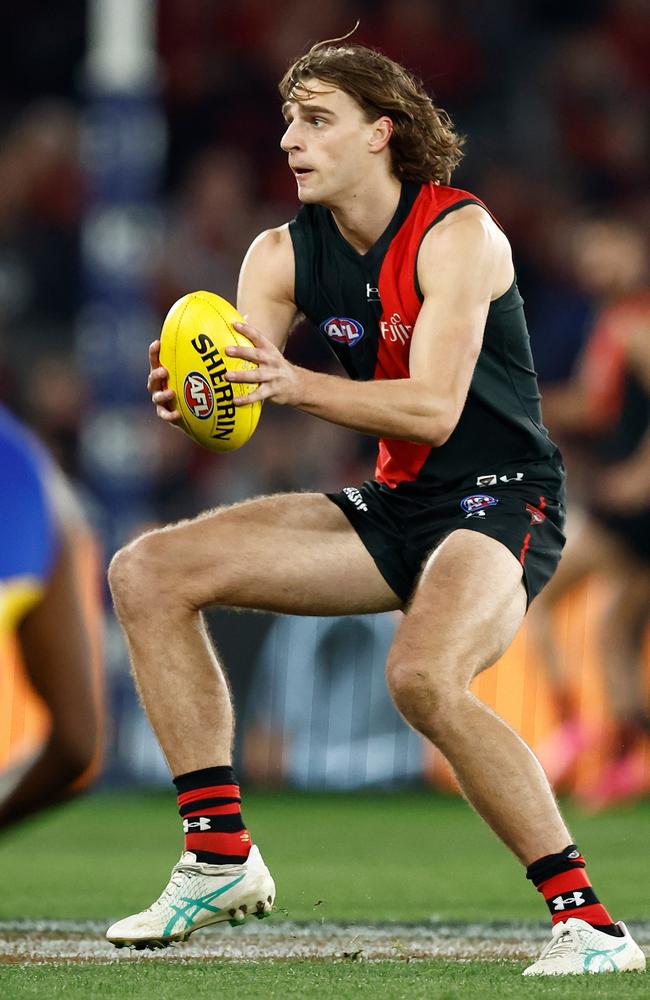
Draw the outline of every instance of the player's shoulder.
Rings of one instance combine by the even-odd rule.
[[[244,267],[254,267],[261,270],[266,274],[276,274],[293,268],[294,258],[293,246],[289,230],[289,222],[280,226],[264,230],[253,241],[244,259]]]
[[[248,253],[254,252],[258,255],[271,254],[275,254],[291,249],[291,240],[289,230],[290,223],[285,223],[279,226],[267,229],[258,234],[253,241]]]
[[[436,225],[432,227],[427,235],[437,236],[453,234],[451,238],[461,241],[469,241],[490,239],[507,240],[505,234],[487,208],[479,201],[460,203],[453,211],[445,214]]]
[[[240,276],[238,295],[238,302],[249,297],[257,298],[261,289],[265,290],[266,296],[273,300],[289,303],[293,302],[295,281],[295,257],[287,223],[261,232],[253,241],[243,260]],[[243,311],[248,311],[246,306]]]
[[[429,228],[422,238],[421,253],[453,252],[461,255],[474,254],[484,248],[509,248],[509,243],[505,234],[485,208],[477,203],[467,203],[448,213],[434,225]]]

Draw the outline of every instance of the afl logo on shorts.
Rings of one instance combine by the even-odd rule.
[[[320,324],[321,331],[332,341],[352,347],[360,341],[364,334],[364,329],[362,325],[354,319],[343,317],[331,317]]]
[[[475,494],[465,497],[460,503],[460,507],[466,514],[471,515],[490,507],[494,506],[499,502],[498,499],[490,495],[480,494]]]
[[[214,398],[208,381],[201,373],[194,371],[187,374],[184,381],[183,392],[186,405],[193,415],[199,419],[207,419],[212,415],[214,408]]]

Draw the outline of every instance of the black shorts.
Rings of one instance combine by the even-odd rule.
[[[522,564],[524,581],[529,604],[548,581],[557,567],[565,541],[563,531],[565,516],[562,482],[557,476],[539,478],[539,468],[533,468],[529,479],[525,470],[516,481],[506,473],[508,481],[478,486],[476,480],[445,494],[427,494],[407,483],[392,488],[371,480],[358,487],[347,487],[337,493],[327,495],[345,514],[373,558],[380,572],[393,591],[407,604],[426,559],[442,540],[457,528],[474,530],[502,542]]]

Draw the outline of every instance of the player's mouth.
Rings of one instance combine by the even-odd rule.
[[[291,169],[297,179],[302,179],[308,176],[313,172],[312,168],[302,167],[298,167],[292,166]]]

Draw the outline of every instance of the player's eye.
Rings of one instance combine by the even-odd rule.
[[[311,122],[314,126],[318,127],[323,124],[325,124],[325,119],[322,118],[318,116],[313,116],[311,120]]]

